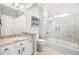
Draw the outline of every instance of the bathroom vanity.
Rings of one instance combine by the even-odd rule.
[[[16,35],[12,36],[2,37],[0,39],[0,55],[30,55],[34,54],[34,50],[33,52],[34,49],[33,46],[34,48],[33,41],[34,43],[33,36],[29,34],[22,34],[20,35]]]

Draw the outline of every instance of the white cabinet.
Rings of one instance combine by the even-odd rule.
[[[25,45],[27,42],[28,41],[23,41],[21,42],[17,42],[16,45],[16,49],[18,50],[18,54],[22,55],[25,49]],[[25,42],[26,42],[26,43],[25,44]]]
[[[33,40],[32,39],[28,39],[26,40],[18,41],[18,42],[10,44],[0,47],[0,55],[29,55],[33,54]]]
[[[0,47],[0,56],[2,54],[3,55],[4,54],[8,54],[6,53],[13,51],[11,50],[15,49],[15,44],[10,44]]]
[[[28,39],[27,42],[27,44],[26,42],[23,48],[22,47],[23,55],[28,55],[33,54],[33,40],[32,39]]]
[[[1,19],[2,23],[1,30],[1,35],[3,36],[12,34],[12,17],[10,16],[2,15]]]
[[[20,50],[14,49],[16,50],[13,50],[9,52],[4,54],[5,55],[20,55]]]
[[[33,52],[33,40],[31,39],[26,40],[18,43],[16,43],[17,48],[16,46],[17,50],[18,48],[19,54],[24,55],[31,55]]]

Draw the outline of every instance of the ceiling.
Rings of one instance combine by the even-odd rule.
[[[46,7],[48,14],[59,15],[57,14],[68,13],[73,13],[71,14],[79,13],[79,3],[18,3],[21,5],[22,4],[23,5],[25,10],[32,8],[33,6],[37,6],[35,7],[39,9],[41,7]],[[8,13],[11,13],[9,12],[5,11]],[[5,7],[4,10],[6,10]],[[10,2],[9,4],[11,4]],[[40,7],[39,8],[39,6],[40,6]],[[14,14],[15,14],[15,13],[14,12]]]
[[[74,11],[77,12],[75,11],[79,12],[78,9],[79,11],[79,4],[77,3],[51,3],[53,4],[49,3],[44,3],[46,4],[41,4],[45,7],[46,7],[47,10],[49,14],[54,14],[54,15],[62,13],[68,13],[68,12],[72,13],[73,12],[74,14]]]

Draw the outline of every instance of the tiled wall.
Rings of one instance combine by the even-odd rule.
[[[62,40],[66,40],[66,41],[74,42],[76,43],[79,44],[79,7],[78,7],[79,6],[78,4],[73,7],[72,5],[71,6],[68,6],[68,5],[66,7],[67,9],[65,10],[65,5],[64,8],[60,9],[60,12],[58,12],[59,11],[59,8],[58,11],[55,11],[57,13],[57,12],[59,13],[62,14],[63,11],[64,13],[70,13],[70,15],[65,17],[55,18],[55,19],[53,19],[53,22],[51,24],[49,24],[50,27],[49,27],[49,36],[50,36],[57,39],[60,39],[61,40],[62,39]],[[68,7],[68,8],[67,7]],[[54,14],[54,13],[53,14]],[[60,28],[59,28],[60,27]]]

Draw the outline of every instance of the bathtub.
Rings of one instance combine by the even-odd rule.
[[[72,42],[66,41],[61,40],[52,38],[48,38],[46,41],[46,46],[50,48],[54,49],[64,54],[65,55],[79,55],[79,45],[77,45],[77,44]]]

